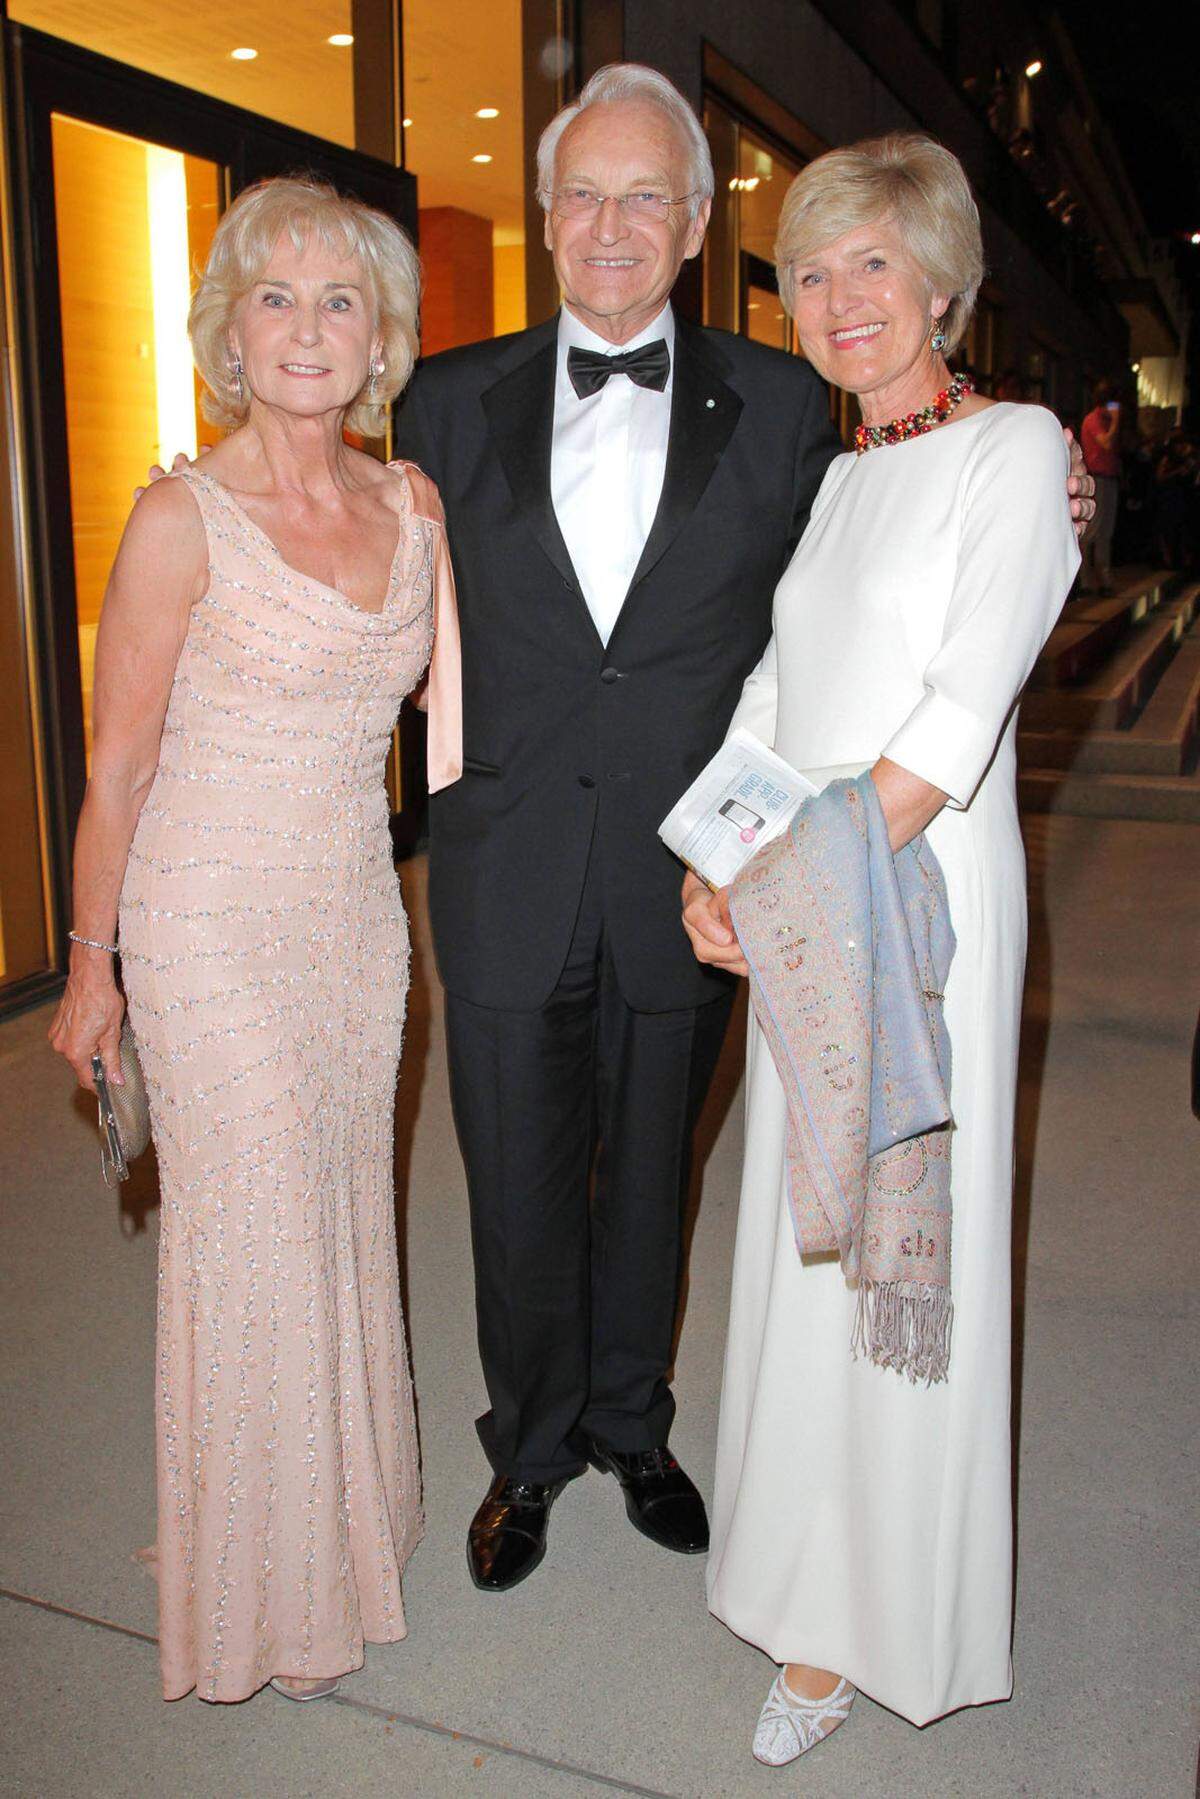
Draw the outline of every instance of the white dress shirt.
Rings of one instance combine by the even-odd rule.
[[[590,330],[564,306],[560,312],[550,474],[551,495],[555,513],[587,604],[602,641],[607,644],[648,537],[659,504],[665,472],[674,370],[675,320],[669,303],[653,322],[627,343],[616,347]],[[663,392],[638,386],[625,373],[612,374],[598,392],[580,400],[567,374],[568,349],[577,346],[612,356],[661,339],[666,340],[672,365]]]

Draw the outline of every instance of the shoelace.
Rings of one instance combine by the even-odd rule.
[[[626,1467],[631,1475],[643,1475],[668,1473],[677,1471],[679,1465],[671,1452],[664,1446],[657,1446],[653,1449],[616,1455],[618,1462]]]

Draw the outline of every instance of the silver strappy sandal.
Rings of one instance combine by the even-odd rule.
[[[795,1696],[786,1685],[782,1668],[773,1683],[760,1715],[753,1742],[753,1754],[760,1763],[771,1766],[786,1765],[817,1745],[846,1719],[857,1689],[843,1677],[827,1697],[810,1700]]]
[[[330,1696],[338,1691],[340,1680],[336,1678],[315,1681],[311,1686],[301,1690],[295,1690],[286,1685],[280,1677],[270,1679],[270,1686],[283,1697],[297,1703],[302,1703]]]

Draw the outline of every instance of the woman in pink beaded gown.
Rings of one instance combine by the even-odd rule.
[[[191,311],[193,346],[219,422],[237,427],[199,467],[152,486],[136,505],[112,574],[97,650],[94,764],[77,836],[74,937],[69,985],[51,1034],[87,1086],[97,1046],[112,1079],[122,1010],[111,954],[118,918],[123,979],[149,1091],[162,1191],[156,1387],[160,1644],[164,1696],[240,1701],[271,1680],[291,1698],[319,1697],[363,1662],[363,1644],[405,1637],[401,1574],[422,1529],[417,1441],[398,1285],[393,1198],[393,1102],[409,972],[408,936],[391,851],[383,765],[400,701],[423,681],[439,627],[431,694],[431,785],[455,776],[454,603],[436,490],[414,468],[382,466],[343,442],[343,424],[371,430],[412,369],[419,273],[411,247],[393,222],[310,181],[283,180],[244,193],[223,219]]]

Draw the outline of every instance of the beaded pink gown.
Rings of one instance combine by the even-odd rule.
[[[418,1449],[398,1284],[393,1195],[393,1105],[409,974],[408,934],[393,862],[383,772],[393,721],[431,657],[437,532],[425,478],[399,472],[399,536],[383,608],[373,613],[291,568],[223,486],[194,468],[181,473],[201,512],[209,544],[210,588],[194,608],[169,699],[158,769],[134,836],[119,910],[123,973],[148,1085],[161,1184],[156,1393],[160,1647],[164,1697],[240,1701],[277,1674],[321,1678],[361,1666],[364,1644],[405,1637],[400,1574],[422,1531]]]

